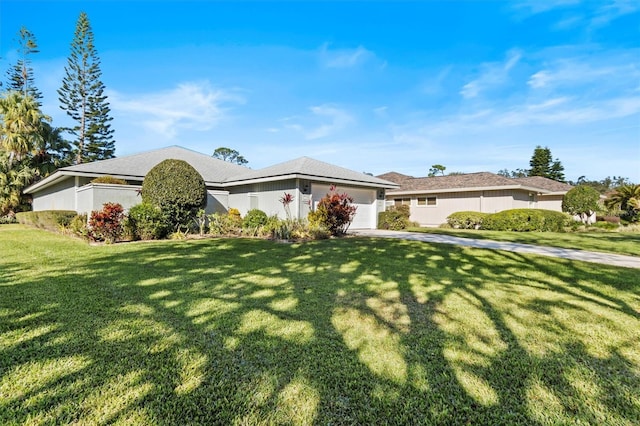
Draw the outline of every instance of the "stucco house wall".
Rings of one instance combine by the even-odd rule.
[[[242,185],[229,189],[229,202],[228,207],[238,209],[243,217],[250,209],[258,209],[263,211],[269,216],[276,215],[281,218],[286,217],[282,203],[278,200],[286,193],[291,193],[294,197],[294,201],[300,199],[299,194],[296,184],[296,179],[288,179],[288,180],[269,182],[264,182],[247,185]],[[298,213],[297,202],[295,202],[290,205],[292,215],[296,218]]]
[[[559,211],[562,211],[562,205],[563,195],[548,195],[544,196],[538,196],[538,208],[543,209]]]
[[[204,211],[208,214],[217,213],[224,213],[228,211],[229,201],[229,193],[228,191],[213,189],[207,189],[207,203]]]
[[[95,210],[101,210],[105,203],[117,202],[122,205],[126,211],[135,205],[143,202],[139,193],[141,187],[136,185],[102,184],[104,183],[90,183],[76,189],[76,206],[75,210],[80,214],[84,213],[89,214]]]
[[[424,226],[437,226],[446,222],[446,218],[452,213],[462,211],[474,211],[491,213],[514,208],[520,208],[515,206],[528,206],[528,194],[524,194],[520,191],[508,190],[489,190],[483,191],[445,192],[438,193],[403,195],[394,195],[389,205],[396,204],[396,200],[405,199],[410,198],[411,221],[415,221]],[[435,198],[435,205],[419,204],[418,199],[428,198]]]
[[[37,195],[39,196],[33,198],[32,207],[34,211],[49,210],[76,210],[76,189],[74,177],[67,177],[67,178],[44,189]]]
[[[493,213],[505,210],[523,208],[534,208],[561,211],[562,197],[572,186],[541,177],[532,177],[516,179],[507,178],[488,172],[483,172],[433,177],[421,177],[417,178],[392,171],[378,177],[396,182],[400,188],[387,191],[387,206],[398,204],[410,204],[411,220],[423,226],[437,226],[444,223],[450,214],[461,211],[474,211],[488,213]]]

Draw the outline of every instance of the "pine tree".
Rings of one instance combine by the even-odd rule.
[[[541,146],[537,146],[534,151],[534,152],[530,161],[530,165],[529,176],[540,176],[547,177],[550,172],[552,158],[550,150],[548,147],[542,148]]]
[[[549,178],[560,182],[565,182],[564,167],[558,159],[556,158],[554,162],[553,162],[551,166]]]
[[[81,12],[76,25],[75,36],[71,45],[71,51],[65,71],[65,75],[62,86],[58,91],[61,108],[77,123],[74,127],[67,129],[75,138],[72,142],[74,148],[75,162],[80,163],[111,158],[115,156],[115,143],[110,123],[110,108],[104,91],[105,87],[101,80],[100,62],[94,44],[94,35],[86,12]]]
[[[564,168],[558,159],[553,160],[551,152],[548,147],[543,148],[537,145],[530,161],[530,168],[528,171],[528,176],[540,176],[564,182],[565,178],[564,173]]]
[[[42,93],[35,87],[33,70],[29,56],[39,52],[35,36],[23,25],[18,32],[19,39],[18,42],[19,46],[17,50],[19,57],[16,63],[7,70],[7,78],[8,80],[7,89],[21,92],[24,96],[29,95],[36,100],[39,106],[41,106]]]

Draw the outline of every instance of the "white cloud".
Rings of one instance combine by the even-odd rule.
[[[319,117],[327,118],[329,122],[324,123],[306,132],[305,133],[305,139],[316,139],[328,136],[344,128],[353,121],[352,117],[345,111],[337,108],[325,105],[311,107],[310,109],[313,114]]]
[[[595,27],[605,26],[614,20],[624,15],[636,12],[640,9],[640,3],[636,0],[610,0],[607,2],[593,2],[599,5],[594,14],[595,15],[591,21],[591,25]]]
[[[522,57],[522,53],[516,49],[511,49],[507,54],[504,62],[497,62],[485,63],[481,65],[481,71],[479,76],[475,79],[464,85],[460,91],[460,93],[464,98],[468,99],[477,97],[482,91],[503,85],[508,79],[509,73],[514,66],[519,62]]]
[[[546,12],[553,9],[562,8],[578,4],[580,3],[580,0],[520,0],[512,3],[515,10],[520,11],[525,11],[531,14],[536,14]]]
[[[109,98],[113,113],[121,120],[134,121],[141,124],[147,129],[170,139],[176,136],[181,129],[203,131],[211,129],[227,116],[228,109],[227,105],[243,103],[244,99],[240,96],[230,91],[212,88],[208,82],[185,82],[172,89],[160,92],[137,95],[126,95],[116,92],[109,93]]]
[[[623,57],[607,58],[594,55],[589,58],[575,58],[563,59],[547,64],[546,68],[531,75],[527,83],[532,89],[556,89],[588,85],[600,87],[608,87],[632,84],[640,79],[640,63],[628,61]]]
[[[386,106],[381,106],[373,109],[374,114],[378,117],[383,118],[387,118],[388,116],[388,107]]]
[[[363,63],[370,59],[375,57],[374,53],[361,46],[354,49],[334,49],[330,50],[328,44],[326,43],[320,47],[320,58],[324,67],[329,68],[351,68]]]
[[[580,12],[580,14],[566,17],[557,22],[553,27],[560,30],[564,29],[573,28],[581,24],[585,25],[589,28],[593,28],[602,27],[608,25],[613,21],[622,16],[637,12],[640,8],[640,3],[636,0],[611,0],[591,1],[569,0],[521,0],[513,3],[513,9],[517,15],[534,15],[560,9],[564,9],[573,12]]]
[[[308,109],[313,114],[309,115],[287,117],[280,120],[284,122],[284,127],[297,132],[302,133],[305,139],[310,140],[323,138],[334,135],[345,128],[354,121],[352,116],[344,110],[328,104],[313,106]]]

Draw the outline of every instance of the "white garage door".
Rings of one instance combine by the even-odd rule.
[[[349,196],[353,197],[353,203],[357,208],[356,214],[352,223],[349,229],[368,229],[375,228],[375,209],[376,191],[372,189],[364,189],[349,187],[343,187],[337,186],[338,193],[346,192]],[[329,191],[329,185],[316,184],[312,184],[312,198],[315,209],[319,200],[325,196]]]

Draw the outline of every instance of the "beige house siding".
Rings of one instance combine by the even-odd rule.
[[[542,196],[526,191],[514,189],[494,190],[434,193],[406,195],[387,194],[387,205],[393,205],[398,200],[410,200],[409,204],[411,213],[410,220],[418,223],[422,226],[438,226],[444,223],[450,214],[461,211],[475,211],[487,213],[493,213],[505,210],[520,208],[535,208],[561,211],[562,196]],[[436,205],[420,205],[417,200],[435,196],[436,200]]]
[[[562,205],[563,195],[542,195],[538,197],[538,208],[542,209],[558,211],[562,211]]]

